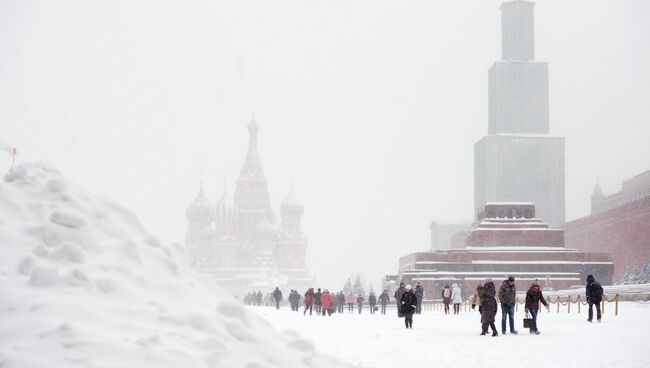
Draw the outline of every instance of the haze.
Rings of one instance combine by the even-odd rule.
[[[309,236],[308,259],[319,284],[338,289],[349,274],[360,270],[377,288],[382,275],[396,272],[398,256],[429,248],[429,223],[434,219],[473,219],[473,144],[487,132],[487,68],[500,57],[500,0],[464,1],[360,2],[249,1],[229,2],[189,1],[166,2],[152,1],[26,1],[0,0],[0,142],[19,149],[18,161],[47,161],[83,186],[117,200],[133,210],[150,230],[167,242],[183,240],[186,232],[185,208],[195,197],[202,178],[209,198],[215,202],[222,193],[225,176],[231,191],[247,150],[247,124],[254,113],[261,127],[259,147],[273,203],[276,208],[294,180],[297,193],[305,203],[305,233]],[[566,137],[566,191],[568,220],[587,214],[590,194],[598,177],[606,194],[618,190],[620,182],[650,168],[650,27],[646,18],[650,10],[648,1],[539,1],[535,7],[536,59],[549,62],[551,134]],[[9,155],[3,155],[0,162],[6,168],[12,163]]]

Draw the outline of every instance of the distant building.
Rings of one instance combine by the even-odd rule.
[[[235,188],[234,198],[230,196],[226,189],[218,202],[214,205],[208,200],[201,188],[195,200],[186,210],[188,225],[186,243],[194,268],[198,271],[213,276],[218,284],[237,295],[259,290],[267,292],[278,286],[284,289],[293,288],[303,289],[314,286],[306,265],[307,238],[300,227],[304,206],[297,196],[292,185],[288,194],[280,205],[280,216],[279,223],[272,209],[265,176],[257,148],[258,123],[253,119],[248,125],[249,135],[249,148]]]
[[[443,286],[457,283],[464,289],[464,298],[471,294],[478,283],[488,278],[494,279],[497,284],[509,276],[514,276],[519,290],[526,290],[535,279],[539,280],[545,288],[564,289],[577,285],[583,285],[587,275],[592,274],[604,284],[612,284],[613,266],[611,254],[584,251],[565,247],[563,229],[551,228],[536,217],[535,204],[524,203],[487,203],[482,211],[483,217],[470,231],[454,234],[452,241],[452,249],[433,252],[414,253],[400,258],[398,280],[414,284],[421,281],[430,299],[438,299]]]
[[[433,221],[430,226],[431,236],[431,251],[446,250],[451,248],[451,238],[453,234],[469,230],[472,225],[473,221]]]
[[[477,219],[482,216],[481,212],[487,202],[530,201],[537,205],[538,214],[552,226],[561,226],[565,221],[565,187],[564,138],[549,136],[549,106],[548,63],[534,61],[534,26],[533,1],[505,1],[501,6],[502,18],[502,61],[495,62],[489,71],[489,114],[488,135],[475,144],[475,214]]]
[[[615,267],[614,280],[620,281],[628,267],[639,267],[650,258],[650,170],[623,182],[620,192],[605,196],[598,182],[591,197],[591,214],[587,216],[568,222],[564,226],[567,242],[582,250],[611,253]]]

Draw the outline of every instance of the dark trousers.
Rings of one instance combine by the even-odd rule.
[[[343,313],[344,311],[344,303],[340,303],[338,306],[338,313]]]
[[[320,304],[315,304],[316,314],[319,315],[321,314],[322,305]]]
[[[537,326],[537,320],[538,310],[534,309],[530,309],[529,312],[531,316],[532,320],[531,331],[538,331]]]
[[[279,306],[280,300],[275,300],[275,303],[276,309],[279,309]]]
[[[422,303],[421,300],[419,300],[417,301],[416,310],[416,314],[421,314],[422,309],[421,308]]]
[[[375,305],[371,305],[369,306],[370,308],[370,313],[373,314],[375,313]]]
[[[444,303],[444,310],[445,314],[448,314],[449,312],[449,303]]]
[[[454,314],[459,314],[460,308],[460,304],[458,303],[456,303],[453,305],[454,309]]]
[[[386,304],[382,304],[381,307],[381,314],[386,314]]]
[[[309,310],[311,316],[313,308],[312,304],[306,304],[305,307],[303,314],[306,314],[307,310]]]
[[[407,313],[403,316],[405,316],[405,324],[406,328],[412,328],[413,320],[413,313]]]
[[[323,308],[322,311],[322,316],[326,316],[327,315],[331,316],[332,314],[332,309],[330,308],[326,308],[328,309]]]
[[[596,310],[596,314],[597,320],[600,320],[601,318],[601,306],[599,302],[597,303],[589,303],[588,318],[589,321],[592,321],[593,317],[593,308],[595,305]]]
[[[361,314],[362,312],[362,304],[358,304],[358,313]]]
[[[493,333],[497,333],[496,327],[494,323],[493,322],[491,323],[482,323],[482,331],[483,333],[487,333],[488,331],[488,327],[490,327],[492,329]]]
[[[354,308],[354,303],[348,303],[348,310],[349,312],[353,312]]]
[[[502,322],[501,324],[502,328],[502,332],[505,333],[506,331],[506,318],[509,317],[509,321],[510,333],[514,333],[515,329],[514,324],[515,326],[514,317],[514,305],[503,304],[501,305],[502,317]]]

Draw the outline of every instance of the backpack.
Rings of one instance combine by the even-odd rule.
[[[451,293],[450,289],[444,289],[444,297],[446,298],[450,298],[451,294]]]
[[[592,300],[593,299],[600,301],[603,295],[603,291],[604,292],[602,287],[599,283],[595,282],[591,285],[592,290],[591,293]]]

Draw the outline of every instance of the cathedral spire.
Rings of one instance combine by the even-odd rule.
[[[249,145],[244,164],[240,172],[239,180],[252,179],[265,180],[264,172],[262,168],[257,146],[257,137],[260,127],[256,120],[254,118],[250,120],[247,126],[249,133]]]
[[[257,146],[257,137],[260,126],[254,118],[247,125],[249,133],[249,147],[236,185],[235,196],[235,205],[239,208],[241,232],[253,227],[265,217],[271,225],[275,224],[275,216],[271,208],[266,178],[262,166]]]

